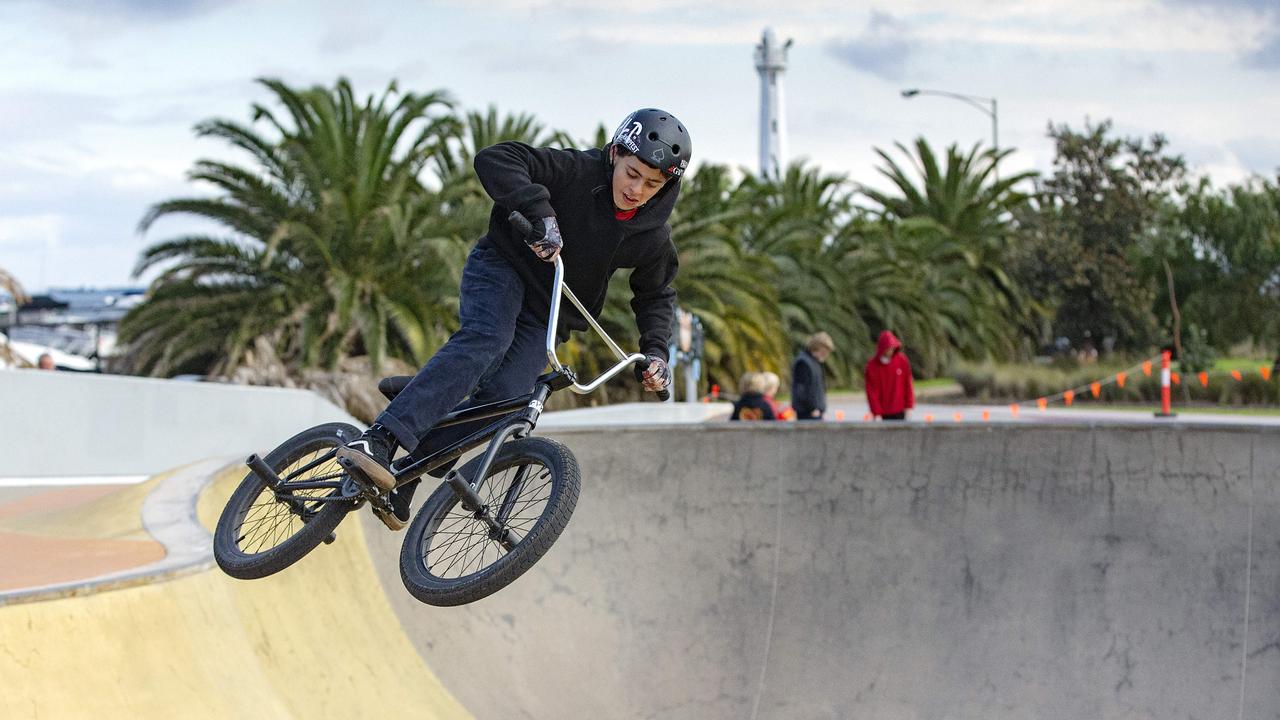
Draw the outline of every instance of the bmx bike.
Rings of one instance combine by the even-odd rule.
[[[545,348],[552,371],[539,377],[527,395],[456,410],[445,416],[432,431],[484,420],[490,423],[443,447],[421,448],[392,462],[397,488],[430,472],[448,468],[466,453],[487,443],[487,449],[459,468],[450,469],[408,525],[399,561],[402,580],[409,593],[424,603],[441,606],[463,605],[484,598],[514,581],[543,556],[563,531],[576,505],[580,487],[580,469],[572,450],[555,440],[531,436],[550,393],[567,388],[578,394],[588,394],[628,367],[646,362],[644,354],[623,352],[564,283],[564,263],[556,257]],[[358,428],[346,423],[329,423],[303,430],[264,456],[252,455],[245,461],[249,471],[225,505],[214,532],[214,556],[223,572],[238,579],[258,579],[286,569],[321,544],[335,541],[334,530],[348,514],[365,504],[382,513],[392,512],[388,491],[383,491],[337,462],[336,450],[360,435]],[[562,295],[571,301],[619,360],[594,380],[584,385],[555,355],[556,333]],[[407,385],[412,376],[383,378],[379,390],[390,400]]]

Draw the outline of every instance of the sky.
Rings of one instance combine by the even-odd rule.
[[[1001,169],[1052,171],[1053,152],[1047,126],[1111,120],[1121,136],[1164,134],[1193,170],[1220,185],[1278,173],[1280,157],[1280,0],[841,0],[654,0],[633,4],[581,0],[393,1],[264,0],[0,0],[0,264],[30,290],[146,284],[132,272],[141,251],[154,242],[209,227],[186,217],[163,218],[142,235],[137,226],[151,204],[210,191],[185,179],[194,161],[203,158],[243,160],[216,140],[195,138],[192,126],[213,117],[249,123],[251,104],[271,101],[255,78],[273,77],[295,86],[330,85],[345,75],[361,97],[382,92],[393,79],[402,90],[447,90],[461,108],[533,113],[545,124],[585,139],[602,123],[612,127],[635,107],[660,106],[678,115],[691,132],[695,160],[757,170],[759,81],[752,56],[765,26],[793,42],[784,79],[789,154],[858,183],[880,186],[875,151],[924,137],[936,148],[991,142],[991,117],[961,101],[935,96],[901,97],[903,88],[921,88],[997,99],[1000,146],[1017,149]]]

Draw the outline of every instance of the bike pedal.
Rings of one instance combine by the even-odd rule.
[[[330,532],[328,536],[322,542],[327,545],[332,543],[336,541],[336,533]]]

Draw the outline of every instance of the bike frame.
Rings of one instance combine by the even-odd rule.
[[[525,395],[454,411],[447,414],[433,429],[445,428],[486,418],[497,417],[497,421],[423,458],[413,459],[403,468],[392,467],[398,485],[408,482],[457,458],[488,441],[489,445],[476,474],[476,479],[485,477],[502,443],[514,436],[523,437],[535,428],[547,398],[554,391],[567,388],[578,394],[588,394],[632,364],[645,361],[647,357],[638,353],[628,354],[619,347],[564,282],[564,264],[558,255],[554,261],[554,276],[546,337],[546,354],[553,371],[541,377],[531,392]],[[619,359],[615,364],[588,384],[580,384],[571,370],[560,362],[556,353],[557,330],[562,298],[566,296]],[[445,479],[465,495],[457,479],[457,471],[451,471]],[[472,485],[464,480],[461,485]]]
[[[411,454],[391,466],[398,487],[457,459],[467,452],[488,442],[488,447],[472,480],[466,479],[454,468],[443,477],[459,496],[464,507],[488,524],[494,537],[506,545],[511,542],[504,523],[523,485],[525,473],[521,471],[503,499],[497,514],[482,510],[484,503],[474,490],[480,479],[486,477],[501,445],[512,437],[524,437],[534,430],[549,394],[566,387],[579,394],[590,393],[632,364],[646,362],[646,357],[639,353],[628,354],[619,347],[564,282],[564,264],[558,256],[554,259],[554,276],[546,337],[546,354],[553,371],[539,377],[532,391],[522,396],[453,411],[440,420],[432,429],[440,429],[489,418],[497,418],[494,422],[422,458]],[[567,297],[618,358],[615,364],[589,383],[581,385],[571,370],[560,362],[555,351],[562,297]],[[245,461],[261,481],[272,489],[277,499],[288,502],[296,513],[306,516],[306,504],[345,501],[361,496],[377,504],[386,505],[386,499],[356,487],[354,495],[345,490],[346,483],[340,479],[315,479],[300,481],[284,481],[256,454]],[[345,491],[323,497],[297,498],[292,492],[310,489],[341,489]],[[327,461],[323,457],[315,460],[302,471]]]

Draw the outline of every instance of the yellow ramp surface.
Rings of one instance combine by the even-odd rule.
[[[0,607],[0,718],[197,718],[363,718],[367,717],[470,718],[461,705],[445,690],[409,643],[378,582],[360,529],[353,516],[339,528],[339,540],[277,576],[251,582],[231,580],[216,569],[172,580],[80,597]],[[237,471],[221,476],[201,501],[201,519],[208,526],[243,473]]]

